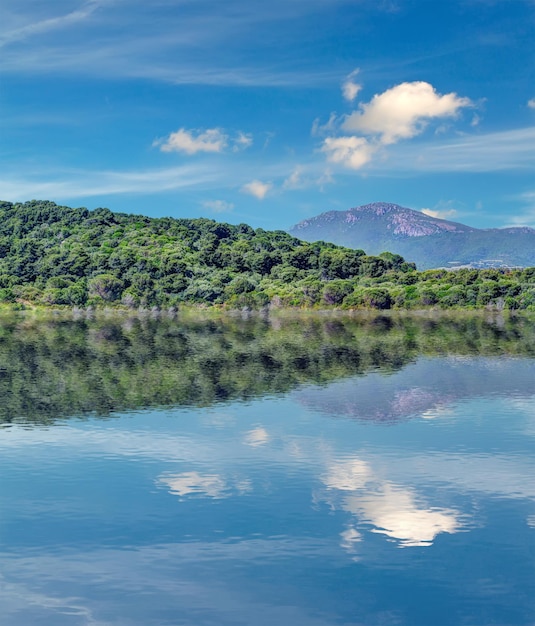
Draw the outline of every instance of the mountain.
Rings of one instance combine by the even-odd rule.
[[[470,265],[483,267],[518,266],[524,267],[535,266],[535,230],[527,227],[492,229],[477,229],[463,224],[435,218],[418,211],[388,203],[377,202],[341,211],[330,211],[300,222],[289,230],[292,235],[306,241],[326,241],[356,249],[365,249],[368,254],[379,254],[385,250],[402,255],[406,259],[416,263],[418,269]]]

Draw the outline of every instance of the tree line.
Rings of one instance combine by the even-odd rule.
[[[194,219],[154,218],[113,212],[104,208],[93,210],[69,208],[46,201],[32,201],[24,203],[0,202],[0,302],[14,306],[37,305],[156,307],[177,307],[183,304],[199,304],[235,308],[288,307],[402,309],[433,307],[458,308],[535,309],[535,269],[509,270],[430,270],[422,273],[399,255],[388,252],[376,256],[324,242],[305,243],[284,232],[254,229],[245,224],[231,225],[204,218]]]

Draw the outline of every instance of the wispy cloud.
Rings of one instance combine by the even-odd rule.
[[[513,197],[512,200],[515,204],[521,203],[522,208],[516,215],[508,216],[508,220],[507,225],[516,227],[525,226],[535,228],[535,188],[534,190],[525,192],[522,193]]]
[[[355,136],[347,136],[326,138],[321,148],[330,163],[351,169],[359,169],[365,164],[367,175],[410,175],[414,173],[479,173],[516,171],[522,173],[535,171],[535,126],[490,133],[466,134],[449,140],[444,136],[434,136],[430,140],[414,142],[402,142],[385,147],[366,138]],[[343,171],[335,168],[335,172]]]
[[[12,201],[18,201],[33,198],[70,199],[105,195],[140,193],[158,193],[173,190],[220,185],[224,184],[225,174],[220,168],[214,168],[205,164],[196,166],[184,166],[171,168],[122,171],[85,171],[79,170],[64,172],[62,177],[55,174],[57,178],[53,179],[44,172],[24,178],[11,176],[0,180],[0,198]]]
[[[318,187],[322,192],[327,184],[334,184],[334,179],[331,172],[327,169],[320,173],[312,170],[316,169],[310,166],[306,167],[302,165],[296,165],[288,177],[283,180],[282,185],[282,190],[301,190],[313,187]]]
[[[217,163],[211,154],[199,153],[195,159],[174,167],[154,167],[128,170],[67,168],[33,168],[29,165],[18,165],[10,170],[5,169],[0,176],[0,200],[21,201],[33,198],[43,198],[62,201],[111,195],[144,194],[157,194],[173,191],[202,191],[205,200],[198,200],[203,208],[215,213],[234,210],[231,194],[238,190],[262,200],[275,188],[282,189],[283,183],[295,169],[295,161],[277,157],[259,163],[256,157],[249,158],[242,153],[228,154],[228,158],[217,158]],[[334,182],[330,171],[326,171],[323,163],[317,159],[298,167],[308,175],[301,181],[306,186],[321,186]],[[264,178],[263,182],[255,178],[261,167]]]
[[[383,168],[427,172],[488,172],[514,170],[535,170],[535,126],[512,130],[474,135],[466,135],[452,141],[446,141],[404,146],[390,152],[388,161],[378,165]]]
[[[535,109],[535,98],[533,98],[528,101],[527,106],[532,109]]]
[[[321,119],[319,118],[314,119],[311,129],[311,136],[316,137],[326,136],[337,132],[339,125],[339,120],[338,115],[334,112],[332,112],[329,117],[327,121],[323,124],[321,123]]]
[[[111,4],[111,0],[89,0],[81,4],[80,8],[61,15],[45,18],[37,21],[29,22],[21,26],[6,30],[0,34],[0,48],[1,48],[11,43],[21,41],[33,36],[69,27],[88,18],[97,10]]]
[[[360,70],[357,68],[348,75],[342,85],[342,92],[344,99],[349,102],[353,102],[358,94],[361,90],[362,86],[354,81],[354,79],[358,74]]]
[[[3,53],[0,73],[74,74],[78,76],[144,78],[178,84],[316,86],[337,80],[334,71],[330,67],[304,66],[300,57],[289,63],[287,54],[280,53],[280,29],[293,27],[303,19],[323,11],[331,11],[333,4],[348,4],[351,0],[315,0],[306,3],[275,0],[267,5],[234,0],[215,4],[210,0],[187,2],[177,0],[147,4],[142,0],[88,0],[75,10],[58,15],[54,3],[43,4],[39,9],[39,19],[27,17],[37,14],[35,4],[29,0],[6,0],[5,12],[11,17],[0,38]],[[58,29],[68,30],[67,36],[56,37]],[[260,49],[265,49],[266,55],[258,54]],[[269,57],[269,63],[261,60]]]
[[[293,190],[302,188],[304,184],[302,176],[303,172],[303,168],[301,166],[297,166],[288,177],[284,180],[283,184],[283,188]]]
[[[244,133],[240,131],[234,139],[233,141],[234,145],[232,150],[236,152],[238,151],[247,149],[253,145],[253,138],[252,134],[248,133]]]

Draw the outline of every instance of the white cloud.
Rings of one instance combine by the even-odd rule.
[[[358,169],[370,161],[373,155],[376,151],[377,147],[369,143],[366,138],[354,136],[346,136],[342,137],[327,137],[324,141],[321,151],[325,153],[329,161],[335,163],[340,163],[349,168],[354,169]]]
[[[202,202],[202,206],[214,213],[218,213],[229,212],[234,209],[234,204],[223,200],[210,200]]]
[[[527,106],[532,109],[535,109],[535,98],[533,98],[528,101]]]
[[[376,94],[369,103],[360,105],[360,110],[348,115],[342,125],[345,131],[358,131],[368,135],[378,136],[381,143],[385,145],[395,143],[400,140],[411,138],[423,132],[429,120],[447,117],[455,117],[461,109],[472,104],[468,98],[459,97],[454,93],[440,95],[428,82],[419,81],[410,83],[404,82],[391,88],[380,94]]]
[[[265,197],[272,187],[272,183],[265,183],[258,180],[254,180],[242,186],[241,192],[249,194],[260,200],[264,199]]]
[[[357,68],[347,76],[346,80],[342,83],[342,92],[344,99],[350,102],[354,101],[354,100],[363,87],[352,79],[356,77],[360,70]]]
[[[171,133],[167,138],[154,140],[153,146],[159,146],[161,151],[166,152],[184,152],[188,154],[195,154],[200,152],[213,153],[218,153],[223,152],[231,143],[233,152],[238,152],[249,148],[253,143],[253,138],[252,134],[240,131],[231,139],[228,134],[221,129],[217,128],[202,130],[187,130],[182,128],[177,131]]]
[[[166,152],[184,152],[188,154],[195,154],[199,152],[218,153],[223,151],[228,144],[228,136],[218,128],[208,129],[204,131],[187,130],[182,128],[177,131],[172,133],[164,140],[156,140],[153,145],[159,146],[161,151]]]
[[[315,120],[312,129],[312,135],[328,134],[335,135],[338,128],[347,134],[343,136],[330,136],[325,139],[321,150],[326,154],[329,161],[341,164],[350,169],[359,169],[369,163],[382,146],[391,145],[405,139],[409,139],[422,133],[431,120],[456,117],[461,109],[473,105],[471,101],[454,93],[440,95],[428,82],[419,81],[401,83],[373,97],[371,101],[359,104],[359,109],[339,120],[333,113],[325,125],[320,125],[319,120]],[[354,70],[343,83],[343,94],[347,100],[352,101],[360,91],[360,86],[352,80],[359,70]]]
[[[316,118],[313,122],[311,130],[311,134],[313,137],[318,136],[323,136],[336,130],[338,123],[338,118],[336,113],[331,113],[328,120],[325,124],[321,124],[320,118]]]
[[[438,210],[434,210],[426,208],[422,208],[421,212],[428,216],[440,219],[447,219],[456,216],[458,212],[454,209]]]

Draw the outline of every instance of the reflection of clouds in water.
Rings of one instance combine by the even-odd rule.
[[[243,440],[245,444],[254,447],[259,447],[266,444],[270,441],[270,436],[268,432],[262,427],[258,427],[251,430],[246,433]]]
[[[218,474],[200,474],[194,471],[177,474],[164,474],[157,479],[157,484],[166,486],[170,493],[174,495],[184,496],[194,494],[200,494],[207,497],[217,498],[230,497],[232,488],[241,494],[251,491],[251,484],[249,480],[243,479],[234,481],[232,485]]]
[[[202,420],[204,425],[216,428],[227,428],[235,425],[235,420],[233,416],[227,413],[223,413],[218,411],[209,411],[204,415]]]
[[[443,532],[454,533],[461,529],[460,513],[452,509],[426,508],[418,504],[415,494],[410,490],[382,480],[374,474],[369,464],[357,458],[333,463],[321,479],[329,490],[334,490],[344,493],[337,499],[328,498],[330,504],[336,508],[348,511],[357,517],[360,522],[371,523],[374,527],[373,532],[380,533],[399,541],[400,547],[417,546],[430,546],[438,534]],[[353,550],[354,543],[361,540],[361,535],[351,526],[341,534],[342,539],[341,544],[343,548]]]
[[[315,558],[324,562],[331,557],[331,544],[324,540],[291,537],[220,542],[213,541],[141,545],[131,549],[105,548],[41,554],[36,550],[2,553],[2,573],[0,577],[0,605],[2,609],[2,626],[40,625],[89,626],[153,624],[156,615],[167,615],[166,624],[254,624],[258,626],[272,626],[276,624],[298,624],[304,626],[323,626],[327,623],[338,623],[341,617],[336,613],[319,616],[298,602],[278,605],[263,582],[250,574],[251,568],[280,559]]]
[[[165,475],[160,477],[157,482],[168,487],[171,494],[183,496],[198,493],[207,496],[217,498],[223,497],[227,488],[227,484],[220,476],[213,474],[202,475],[197,472],[185,472],[185,473],[174,475]]]
[[[407,455],[403,454],[390,455],[389,462],[395,467],[401,480],[411,483],[417,481],[424,475],[429,483],[447,483],[450,488],[462,493],[470,492],[490,495],[493,497],[526,499],[535,500],[535,480],[526,480],[526,476],[535,476],[535,461],[527,455],[504,455],[496,453],[488,454],[444,453],[430,455],[418,454]]]
[[[420,412],[420,418],[429,420],[433,419],[444,418],[452,415],[453,413],[451,407],[444,405],[438,405],[427,410]]]
[[[418,506],[414,494],[409,490],[387,483],[378,492],[362,495],[348,496],[344,499],[343,508],[358,516],[361,521],[370,521],[375,527],[373,532],[380,533],[399,541],[401,547],[416,546],[430,546],[438,534],[443,532],[454,533],[460,531],[459,513],[452,509],[422,508]]]
[[[321,478],[322,482],[329,488],[345,491],[352,491],[364,488],[367,482],[371,480],[373,476],[371,469],[367,463],[359,459],[350,459],[345,461],[333,463],[326,474]]]
[[[529,527],[535,528],[535,515],[534,515],[527,517],[527,523]]]
[[[340,544],[342,548],[346,549],[347,551],[351,553],[356,551],[356,545],[362,541],[362,536],[353,526],[349,526],[346,530],[340,533],[341,540]]]
[[[4,577],[0,577],[0,603],[3,615],[3,624],[42,624],[45,615],[52,620],[60,620],[68,615],[74,619],[76,623],[88,626],[108,626],[109,622],[100,620],[94,617],[92,609],[84,605],[84,601],[78,597],[62,597],[55,594],[48,595],[39,591],[33,590],[29,585],[18,582],[8,582]],[[37,575],[36,580],[43,577]],[[63,620],[61,623],[68,623]]]
[[[283,443],[285,451],[292,459],[301,461],[307,459],[307,453],[304,449],[301,443],[295,437],[284,442]]]
[[[524,420],[523,427],[523,433],[530,437],[535,438],[535,395],[527,398],[515,398],[511,400],[511,405],[517,413],[522,415]]]

